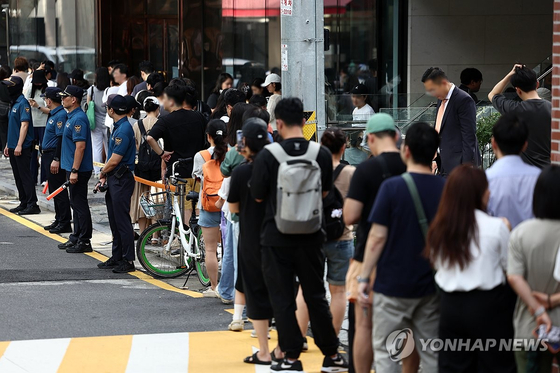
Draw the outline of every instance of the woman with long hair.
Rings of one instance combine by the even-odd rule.
[[[89,106],[92,102],[94,106],[95,122],[95,127],[91,132],[93,155],[93,162],[105,163],[104,155],[108,154],[108,133],[106,125],[105,127],[106,113],[106,105],[103,101],[103,97],[110,86],[111,80],[107,67],[98,67],[95,72],[95,78],[94,83],[87,91],[87,103]],[[100,167],[94,165],[96,175],[100,171]]]
[[[208,98],[207,101],[208,106],[213,110],[216,108],[220,94],[224,91],[232,87],[234,81],[232,76],[228,73],[221,73],[218,77],[214,88]]]
[[[201,180],[201,190],[198,209],[199,207],[200,212],[198,225],[202,228],[203,237],[205,242],[206,258],[206,265],[211,284],[210,288],[203,292],[204,296],[214,298],[218,297],[216,290],[218,282],[218,273],[217,246],[220,239],[221,210],[214,205],[218,200],[217,193],[221,186],[223,179],[219,168],[224,159],[228,149],[226,141],[226,124],[220,120],[211,120],[208,124],[206,131],[207,140],[210,145],[208,149],[197,153],[194,158],[192,175],[194,179]]]
[[[70,78],[68,77],[68,73],[64,72],[58,72],[57,75],[56,84],[57,82],[57,87],[61,89],[61,90],[65,90],[67,86],[71,84],[70,82]]]
[[[135,75],[134,75],[127,79],[127,91],[128,95],[132,95],[133,90],[136,85],[142,82],[142,80],[138,77]]]
[[[210,119],[220,119],[224,117],[227,117],[227,106],[225,102],[225,94],[228,92],[229,88],[228,89],[224,89],[219,95],[215,108],[212,109],[212,113],[210,117]]]
[[[7,144],[7,140],[8,124],[10,108],[11,98],[8,89],[5,84],[0,84],[0,149],[4,149]],[[0,81],[4,80],[8,78],[12,75],[12,70],[9,66],[5,65],[0,65]]]
[[[269,96],[270,94],[268,90],[266,88],[262,87],[262,85],[265,81],[264,79],[260,78],[255,78],[251,84],[252,96],[259,95],[265,97],[265,98]]]
[[[560,166],[547,166],[542,172],[537,181],[533,196],[533,213],[535,217],[518,225],[511,234],[507,273],[509,282],[519,297],[515,308],[514,321],[515,337],[526,341],[535,339],[534,332],[542,339],[545,333],[553,326],[560,327],[560,267],[558,261],[558,250],[560,246]],[[536,351],[515,350],[515,356],[518,372],[536,372],[541,373],[550,372],[555,354],[547,350],[540,349]]]
[[[473,340],[480,339],[485,346],[488,340],[510,340],[513,336],[512,322],[514,297],[506,282],[505,272],[508,258],[509,222],[503,218],[489,216],[486,212],[489,197],[488,182],[485,173],[479,169],[464,165],[453,170],[446,182],[437,213],[429,228],[425,253],[436,270],[435,280],[441,291],[439,339],[445,340]],[[515,372],[515,364],[513,352],[501,350],[497,344],[482,351],[478,349],[463,350],[444,349],[439,352],[439,373],[484,372]]]
[[[35,143],[38,145],[42,143],[48,118],[50,111],[46,106],[44,99],[41,96],[45,91],[48,85],[48,81],[44,70],[35,70],[32,76],[30,89],[25,94],[32,108],[33,127],[35,139]],[[31,174],[36,184],[39,171],[39,151],[34,149],[31,156]],[[46,182],[48,173],[45,165],[41,165],[40,184]]]

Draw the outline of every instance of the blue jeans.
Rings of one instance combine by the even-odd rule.
[[[235,294],[235,282],[237,278],[237,254],[239,231],[239,223],[233,223],[227,220],[226,227],[225,240],[222,246],[223,250],[221,270],[221,278],[217,290],[221,297],[227,300],[234,300]]]

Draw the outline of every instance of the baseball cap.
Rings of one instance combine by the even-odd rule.
[[[130,110],[128,103],[125,97],[121,96],[123,95],[116,95],[110,100],[110,103],[108,99],[107,104],[107,108],[112,108],[117,114],[122,115],[127,114]]]
[[[128,95],[123,97],[126,99],[127,106],[129,110],[138,108],[142,107],[140,105],[133,96]]]
[[[40,95],[40,97],[54,99],[59,98],[59,94],[63,91],[60,88],[56,87],[47,87],[44,93]]]
[[[370,117],[368,121],[366,129],[366,133],[377,133],[385,131],[397,131],[397,128],[393,119],[389,114],[383,113],[377,113]]]
[[[208,134],[212,137],[220,136],[225,137],[226,135],[226,126],[225,122],[219,119],[212,119],[208,124],[206,132]]]
[[[263,119],[253,117],[246,120],[242,127],[243,136],[247,138],[256,139],[260,139],[267,138],[268,134],[267,129],[267,125]]]
[[[14,76],[10,76],[7,80],[2,80],[2,84],[6,85],[8,89],[8,91],[12,99],[17,99],[17,97],[21,95],[23,90],[23,81],[20,77]]]
[[[260,85],[263,87],[266,87],[272,83],[281,83],[281,78],[279,75],[272,73],[271,72],[266,78],[264,83]]]
[[[68,85],[65,90],[59,93],[59,96],[63,97],[72,96],[76,98],[77,98],[79,102],[82,98],[84,93],[83,89],[77,86],[73,85]]]
[[[351,94],[362,95],[367,95],[369,94],[369,90],[368,89],[365,85],[361,84],[357,84],[350,92]]]

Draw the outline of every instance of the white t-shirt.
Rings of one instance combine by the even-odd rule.
[[[123,96],[127,96],[128,94],[127,85],[127,81],[125,81],[118,87],[118,91],[117,93]]]
[[[375,113],[373,109],[369,104],[365,104],[362,108],[355,108],[352,114],[353,116],[353,120],[356,121],[367,121]]]
[[[118,94],[120,87],[116,86],[114,87],[110,87],[105,90],[104,93],[102,100],[103,105],[106,105],[108,97],[113,94]],[[113,125],[113,121],[107,113],[106,116],[105,121],[104,123],[106,127],[110,128],[112,133]]]
[[[462,271],[458,265],[450,267],[438,261],[435,266],[437,270],[435,277],[435,281],[443,291],[448,292],[480,290],[490,290],[506,282],[505,272],[507,268],[508,254],[508,246],[510,233],[503,220],[497,217],[492,217],[480,210],[476,210],[475,215],[478,231],[479,245],[472,241],[470,247],[472,260]]]

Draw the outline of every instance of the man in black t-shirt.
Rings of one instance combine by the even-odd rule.
[[[347,368],[347,364],[338,352],[339,341],[335,333],[323,282],[325,257],[321,249],[326,238],[322,229],[312,234],[284,234],[279,231],[275,222],[277,183],[279,163],[266,147],[259,154],[255,160],[251,183],[251,193],[256,200],[266,204],[266,210],[261,235],[263,271],[267,287],[271,289],[270,298],[274,312],[279,338],[279,346],[285,353],[285,358],[276,365],[272,366],[271,371],[278,372],[303,372],[303,367],[298,359],[302,349],[304,341],[295,316],[296,306],[294,287],[294,279],[296,275],[302,287],[305,300],[308,306],[315,341],[325,356],[323,369],[339,368],[341,373]],[[303,135],[303,104],[298,98],[288,98],[280,100],[275,109],[278,133],[284,140],[281,145],[288,155],[297,156],[306,154],[309,144]],[[322,146],[316,160],[321,169],[323,198],[327,195],[333,184],[332,155],[328,149]]]
[[[165,88],[164,93],[164,105],[169,114],[164,117],[160,117],[150,131],[147,137],[148,142],[152,148],[161,158],[167,165],[166,178],[171,175],[173,163],[179,159],[192,158],[200,151],[204,149],[205,141],[205,125],[203,117],[198,113],[191,110],[184,109],[184,105],[187,94],[187,90],[185,86],[177,85],[172,85]],[[186,190],[186,195],[193,189],[195,181],[191,178],[193,163],[189,163],[176,168],[176,172],[183,178],[187,179]],[[190,203],[185,206],[184,222],[188,222],[192,211]],[[165,151],[158,145],[158,139],[163,138]]]
[[[493,103],[494,107],[502,114],[509,113],[515,114],[521,123],[525,123],[529,129],[529,136],[527,142],[527,148],[521,154],[523,160],[527,163],[538,167],[542,169],[551,163],[551,112],[552,108],[550,102],[541,98],[536,91],[538,87],[537,77],[535,72],[524,65],[516,64],[512,70],[499,82],[496,85],[488,95],[489,100]],[[515,89],[517,94],[523,101],[510,100],[506,99],[502,93],[510,83]]]
[[[354,312],[355,318],[349,317],[349,333],[350,355],[356,372],[370,371],[373,359],[372,341],[371,306],[366,310],[367,318],[363,309],[353,307],[357,297],[357,277],[360,273],[364,255],[364,251],[371,224],[367,221],[382,181],[390,177],[400,175],[406,171],[406,167],[402,160],[398,149],[396,145],[399,135],[393,119],[390,115],[383,113],[374,114],[369,120],[365,132],[370,150],[374,156],[358,165],[352,178],[347,197],[344,204],[343,217],[347,225],[358,224],[356,235],[356,243],[353,261],[349,269],[347,279],[347,286],[350,304],[349,312]]]

